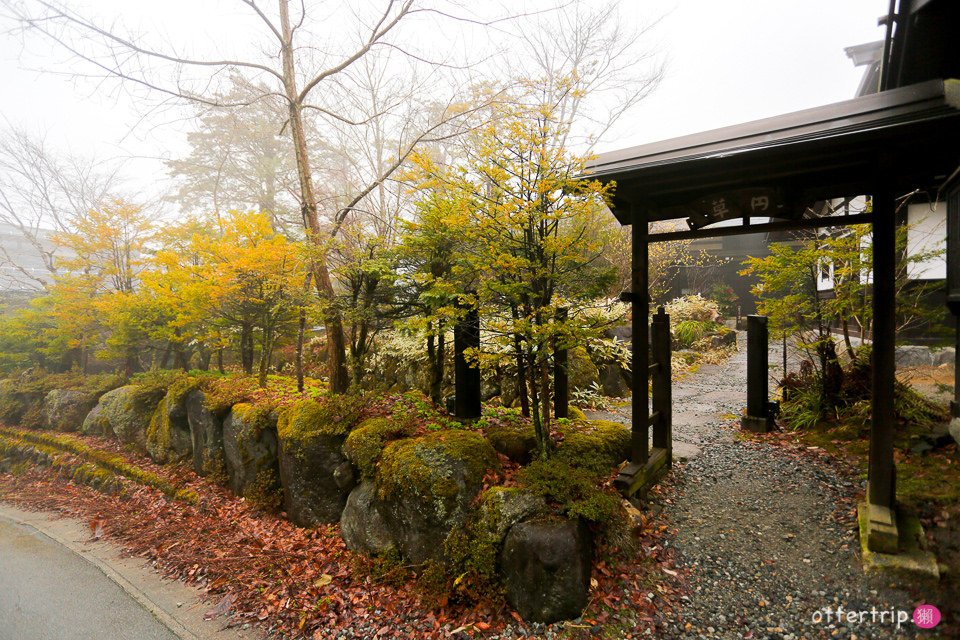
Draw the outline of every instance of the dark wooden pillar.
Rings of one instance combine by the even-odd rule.
[[[670,326],[670,317],[661,306],[651,322],[651,350],[656,369],[652,382],[652,403],[656,418],[653,433],[653,447],[665,450],[665,466],[672,466],[672,362]]]
[[[458,308],[462,309],[462,314],[454,328],[455,370],[455,396],[454,411],[455,417],[462,419],[472,419],[481,417],[481,379],[479,367],[468,362],[464,352],[468,349],[480,349],[480,322],[477,304],[463,304],[458,302]],[[469,292],[468,295],[475,297],[475,292]]]
[[[645,465],[649,458],[649,348],[650,338],[649,334],[648,247],[648,227],[645,217],[640,217],[634,211],[631,229],[632,264],[631,275],[631,293],[630,297],[632,317],[632,434],[631,463]]]
[[[561,335],[555,342],[554,355],[554,413],[556,418],[567,418],[569,414],[568,408],[569,398],[568,369],[567,370],[568,352],[565,342],[565,336]],[[568,316],[568,310],[564,308],[558,308],[556,315],[556,322],[565,328],[565,324]]]
[[[743,428],[756,432],[769,432],[770,424],[768,408],[769,348],[768,317],[756,315],[748,315],[747,320],[747,401],[746,414],[741,421]]]
[[[952,417],[960,417],[960,180],[956,180],[945,187],[947,207],[947,245],[946,249],[947,271],[947,305],[956,322],[955,355],[955,379],[954,398],[951,404],[951,411]]]
[[[664,330],[667,339],[657,341],[664,345],[667,352],[657,367],[659,379],[655,397],[661,404],[656,407],[655,446],[650,450],[649,435],[651,422],[649,381],[651,366],[648,278],[648,234],[646,217],[632,213],[632,261],[631,292],[623,297],[631,303],[632,315],[632,441],[630,462],[622,468],[614,484],[626,496],[644,499],[647,491],[669,468],[671,444],[670,430],[671,426],[669,351],[669,320],[665,314],[661,314],[661,321],[656,330],[662,339]]]
[[[861,536],[868,549],[874,552],[896,554],[900,548],[896,504],[896,491],[894,453],[895,412],[894,407],[895,376],[896,300],[896,244],[895,193],[891,188],[892,174],[881,172],[873,196],[873,301],[872,398],[867,501],[859,510],[859,519]]]

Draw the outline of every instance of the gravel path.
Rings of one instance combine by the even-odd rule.
[[[678,610],[664,618],[659,638],[764,638],[788,640],[825,637],[870,639],[915,637],[916,629],[911,621],[898,628],[892,609],[912,616],[914,604],[906,593],[869,583],[861,571],[853,510],[860,483],[833,468],[829,461],[814,454],[736,438],[735,418],[746,402],[746,371],[745,334],[738,335],[741,350],[724,364],[706,366],[674,387],[674,441],[696,447],[689,462],[676,464],[663,502],[665,518],[677,532],[667,544],[674,547],[677,567],[687,572],[688,593]],[[838,606],[857,613],[854,622],[829,623],[826,615]],[[772,368],[780,361],[781,351],[775,345],[769,354]],[[608,417],[629,421],[629,408]]]

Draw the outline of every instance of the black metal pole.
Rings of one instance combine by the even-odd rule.
[[[894,423],[895,360],[896,242],[895,197],[888,180],[880,180],[873,197],[874,222],[873,227],[873,350],[872,404],[868,480],[868,499],[873,505],[893,509],[895,505],[895,469],[893,453]]]
[[[565,345],[558,348],[555,342],[554,355],[554,414],[556,418],[567,418],[569,414],[568,408],[569,402],[568,365],[568,351]],[[565,325],[568,315],[568,310],[564,308],[558,308],[556,314],[557,324]]]
[[[477,304],[464,305],[458,302],[458,307],[464,311],[454,328],[455,374],[455,417],[462,419],[472,419],[481,417],[481,379],[479,367],[468,362],[465,353],[467,349],[480,349],[480,322]],[[475,297],[476,292],[468,292],[467,294]]]

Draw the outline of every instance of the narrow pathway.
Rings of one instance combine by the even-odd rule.
[[[860,487],[821,459],[766,444],[737,438],[736,419],[746,402],[746,367],[745,334],[738,335],[741,350],[723,365],[708,365],[674,387],[674,445],[692,452],[690,460],[675,465],[663,513],[677,534],[667,543],[675,548],[677,566],[688,572],[689,593],[678,610],[664,620],[659,637],[799,640],[803,638],[849,638],[872,639],[914,637],[916,629],[909,621],[897,627],[895,610],[912,616],[914,606],[907,594],[869,583],[862,572],[852,510]],[[828,614],[837,608],[857,612],[856,621],[828,622]],[[781,360],[780,347],[770,348],[771,368]],[[616,419],[629,422],[628,409],[617,412]]]

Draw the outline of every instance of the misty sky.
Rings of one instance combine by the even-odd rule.
[[[883,38],[876,19],[886,11],[887,0],[623,0],[624,19],[644,23],[662,17],[647,39],[650,49],[667,58],[667,75],[658,90],[624,119],[599,147],[598,151],[644,143],[852,98],[863,69],[855,69],[842,48]],[[183,154],[185,124],[176,113],[167,112],[145,119],[122,90],[71,77],[63,53],[54,53],[50,45],[21,52],[21,43],[8,36],[0,40],[0,114],[6,122],[43,134],[56,147],[103,157],[124,158],[133,183],[154,190],[166,180],[162,159]],[[204,0],[169,0],[160,4],[126,0],[86,0],[104,16],[122,15],[125,23],[146,30],[163,23],[171,38],[198,39],[214,26],[231,25],[240,41],[247,16],[224,11],[224,5]]]

